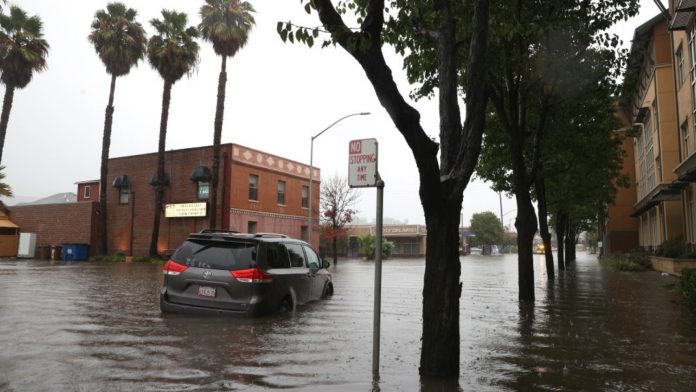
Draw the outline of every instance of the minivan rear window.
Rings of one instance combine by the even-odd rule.
[[[256,243],[238,242],[195,240],[188,240],[172,255],[172,260],[178,263],[191,267],[215,269],[232,270],[246,269],[253,265],[256,259]]]

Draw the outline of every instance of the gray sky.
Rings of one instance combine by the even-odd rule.
[[[309,164],[311,137],[342,116],[367,110],[373,115],[348,118],[314,141],[314,162],[324,175],[347,174],[349,140],[376,137],[379,143],[379,170],[386,182],[384,216],[421,224],[424,219],[419,199],[417,170],[410,150],[379,103],[361,68],[341,49],[284,44],[277,35],[276,22],[289,20],[305,26],[318,26],[317,15],[306,15],[299,1],[277,0],[249,0],[257,10],[256,25],[245,48],[229,61],[226,106],[222,142],[236,143]],[[16,91],[3,154],[8,183],[13,189],[18,203],[62,192],[76,192],[74,182],[99,178],[99,166],[104,116],[110,79],[86,37],[95,11],[109,2],[98,0],[15,0],[27,13],[40,15],[44,22],[45,37],[51,46],[47,71],[36,75],[25,89]],[[112,140],[110,156],[114,157],[153,152],[157,149],[163,80],[145,61],[117,82]],[[220,61],[209,44],[201,42],[201,61],[196,72],[173,86],[166,149],[176,149],[212,144],[213,121]],[[162,8],[187,12],[190,24],[199,24],[198,10],[203,2],[190,0],[124,1],[139,12],[138,18],[150,36],[153,32],[148,20],[159,16]],[[466,188],[463,214],[465,226],[474,212],[500,210],[497,195],[482,181],[474,181]],[[633,30],[658,12],[652,0],[641,0],[641,15],[614,28],[629,46]],[[412,104],[420,111],[423,128],[432,136],[438,135],[438,109],[435,101],[420,101]],[[406,80],[400,58],[386,48],[388,62],[402,93],[406,96],[411,89]],[[360,190],[359,216],[369,221],[375,217],[375,190]],[[503,197],[504,224],[510,224],[514,217],[515,201]]]

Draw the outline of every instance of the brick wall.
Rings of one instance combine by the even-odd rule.
[[[248,221],[257,221],[257,232],[278,232],[299,238],[309,210],[301,207],[301,187],[309,183],[308,177],[303,176],[310,171],[307,166],[272,155],[232,144],[222,145],[222,154],[218,192],[218,227],[246,232]],[[148,183],[156,171],[157,153],[110,159],[107,193],[108,247],[110,253],[125,253],[129,250],[131,221],[134,227],[133,253],[139,255],[148,254],[154,216],[155,188]],[[181,203],[210,202],[206,199],[198,199],[196,182],[190,180],[194,168],[205,166],[212,169],[212,146],[165,152],[165,171],[168,175],[170,184],[165,191],[165,203]],[[209,217],[187,218],[165,218],[162,213],[158,246],[159,253],[167,253],[179,246],[189,234],[209,227]],[[131,200],[126,204],[119,203],[119,190],[111,185],[115,178],[123,175],[128,175],[134,193],[135,203]],[[250,202],[248,196],[248,184],[250,172],[259,176],[258,202]],[[285,206],[277,203],[277,180],[286,181],[286,195]],[[319,180],[314,185],[313,199],[315,214],[318,215],[319,191]],[[318,245],[318,231],[314,232],[312,244]],[[231,158],[236,151],[237,157]]]
[[[9,208],[11,220],[20,227],[20,232],[37,233],[37,246],[58,245],[65,243],[78,243],[91,244],[90,253],[94,255],[98,250],[98,226],[97,219],[98,203],[90,202],[81,202],[77,203],[38,205],[14,206]]]
[[[108,238],[108,249],[110,253],[127,253],[130,245],[131,214],[134,213],[134,231],[133,254],[138,255],[148,254],[154,219],[155,187],[149,184],[150,178],[156,173],[157,154],[142,155],[111,159],[109,163],[109,175],[107,192]],[[206,202],[208,200],[199,200],[197,196],[197,183],[189,179],[193,170],[200,166],[212,167],[212,147],[169,151],[165,154],[165,169],[171,184],[165,188],[164,203],[183,203]],[[165,253],[179,246],[184,239],[191,233],[208,227],[209,218],[165,218],[162,211],[158,247],[158,251]],[[115,178],[122,175],[128,175],[134,194],[126,205],[119,203],[119,190],[111,186]],[[221,214],[223,195],[219,193],[224,189],[225,179],[222,175],[219,186],[218,209],[218,218],[223,228],[228,224],[226,214]],[[221,163],[221,173],[226,161],[224,157]],[[135,203],[131,203],[134,197]]]
[[[77,184],[78,185],[77,192],[77,202],[88,201],[99,201],[99,181],[94,182],[85,182]]]

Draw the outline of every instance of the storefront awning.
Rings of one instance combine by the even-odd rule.
[[[660,184],[649,194],[634,206],[634,212],[629,216],[633,217],[637,217],[662,202],[667,201],[675,201],[681,199],[681,190],[680,185],[674,183],[670,184]]]
[[[0,228],[19,228],[19,227],[8,219],[0,219]]]
[[[130,187],[131,184],[129,179],[127,175],[122,175],[116,177],[111,185],[115,188],[126,188]]]
[[[193,171],[190,178],[192,181],[200,182],[198,181],[205,182],[210,181],[212,177],[212,173],[210,169],[208,167],[204,166],[200,166],[193,170]]]
[[[159,183],[158,173],[156,171],[151,177],[149,181],[149,184],[153,186],[157,186]],[[170,183],[169,177],[165,172],[164,177],[163,185],[167,187]]]

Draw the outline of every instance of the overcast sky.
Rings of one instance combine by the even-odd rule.
[[[298,0],[249,0],[257,10],[255,27],[245,48],[229,61],[226,106],[222,143],[236,143],[306,163],[310,157],[310,137],[346,114],[367,111],[373,115],[348,118],[314,141],[314,161],[324,176],[334,174],[347,175],[349,140],[376,137],[379,143],[379,170],[385,182],[385,216],[414,223],[425,223],[418,195],[418,179],[415,163],[408,147],[377,99],[361,68],[341,49],[284,44],[277,35],[276,22],[292,20],[296,24],[315,27],[318,23],[316,15],[306,15]],[[76,192],[75,182],[99,178],[101,139],[110,78],[87,39],[94,12],[106,6],[107,1],[85,0],[22,0],[14,1],[30,14],[38,14],[44,22],[45,37],[51,46],[47,71],[36,75],[25,89],[16,91],[8,128],[3,157],[7,179],[17,197],[8,204],[36,199],[62,192]],[[117,80],[112,140],[110,156],[115,157],[154,152],[157,148],[163,82],[157,73],[144,61],[129,74]],[[166,149],[178,149],[212,144],[214,111],[220,61],[209,44],[201,42],[201,60],[196,72],[173,86]],[[192,0],[131,0],[124,3],[138,10],[138,18],[150,36],[154,31],[148,22],[166,8],[188,13],[190,24],[199,24],[198,10],[203,2]],[[484,211],[500,212],[497,194],[481,181],[473,181],[465,191],[463,217],[465,226],[473,213]],[[615,27],[628,46],[635,27],[658,13],[653,0],[642,0],[640,16]],[[420,101],[412,104],[420,111],[423,128],[434,137],[438,135],[438,111],[436,102]],[[406,96],[411,89],[406,80],[400,58],[386,49],[388,61],[401,92]],[[360,190],[359,217],[370,221],[375,215],[375,190]],[[515,201],[503,197],[504,224],[509,225],[515,216]]]

